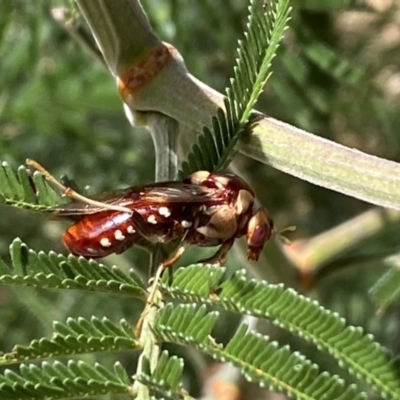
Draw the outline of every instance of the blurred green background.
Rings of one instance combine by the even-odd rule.
[[[51,9],[61,6],[71,7],[71,2],[45,0],[38,2],[0,0],[0,159],[17,168],[27,157],[37,160],[56,176],[66,174],[82,187],[89,186],[92,193],[150,182],[154,180],[154,151],[149,133],[143,129],[133,129],[126,120],[113,79],[100,63],[94,59],[52,18]],[[400,161],[400,30],[399,25],[400,5],[394,1],[308,1],[295,6],[289,30],[274,62],[273,73],[257,108],[264,113],[350,147],[396,161]],[[177,47],[182,54],[190,72],[209,85],[222,92],[229,81],[234,63],[235,50],[246,24],[247,4],[241,0],[224,0],[224,7],[217,1],[149,0],[141,2],[158,36]],[[344,265],[339,255],[335,265],[342,271],[322,281],[309,293],[327,307],[340,312],[352,324],[360,325],[396,353],[400,350],[399,301],[378,318],[367,291],[387,267],[372,255],[393,254],[399,251],[399,226],[391,226],[347,254],[353,258]],[[310,184],[240,156],[236,161],[242,173],[254,186],[279,226],[296,225],[298,229],[291,239],[308,239],[371,208],[368,204]],[[19,288],[0,287],[0,351],[9,351],[15,343],[26,344],[31,340],[50,334],[52,320],[64,320],[69,316],[108,316],[115,321],[123,317],[132,320],[135,306],[120,299],[78,292],[53,292]],[[8,245],[17,236],[35,250],[66,252],[59,239],[66,223],[51,220],[40,214],[0,206],[0,256],[8,261]],[[120,256],[109,257],[105,262],[126,269],[137,264],[146,275],[147,256],[141,249],[133,249]],[[281,343],[289,342],[331,370],[336,368],[329,361],[314,354],[315,350],[276,331]],[[132,355],[116,355],[134,373]],[[226,316],[226,324],[235,324],[236,317]],[[193,373],[189,381],[195,387],[197,374]],[[221,329],[221,339],[229,332],[224,325]]]

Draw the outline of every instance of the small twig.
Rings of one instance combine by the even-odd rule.
[[[93,36],[87,27],[82,24],[80,18],[80,14],[74,13],[69,9],[65,7],[58,7],[51,10],[52,15],[55,20],[85,49],[97,60],[101,62],[105,66],[106,64],[102,54],[97,45],[95,41]]]
[[[160,114],[153,114],[150,113],[142,115],[150,129],[155,147],[156,161],[156,182],[163,181],[172,180],[176,177],[177,169],[176,142],[177,131],[175,121]],[[160,347],[154,334],[152,328],[159,308],[163,306],[161,293],[157,288],[158,281],[161,277],[156,275],[155,282],[152,283],[150,296],[151,304],[147,304],[144,312],[139,322],[139,341],[143,349],[139,359],[136,374],[137,376],[148,371],[144,370],[148,364],[150,369],[150,373],[155,369],[160,355]],[[152,255],[150,262],[150,271],[154,271],[158,270],[161,274],[160,264],[165,258],[162,246],[157,244],[155,251]],[[133,385],[133,391],[136,395],[138,400],[150,400],[149,390],[146,386],[137,381]]]
[[[238,150],[247,156],[311,183],[384,207],[400,209],[400,164],[361,152],[328,140],[262,114],[257,113],[251,133],[242,137],[238,144]],[[174,51],[172,61],[159,71],[156,79],[149,79],[133,97],[132,111],[152,110],[169,116],[178,122],[188,145],[193,143],[193,138],[205,125],[209,125],[210,115],[214,115],[219,107],[224,107],[223,95],[196,79],[186,70],[178,52]],[[132,60],[139,59],[160,44],[152,30],[138,0],[107,1],[103,0],[76,0],[87,19],[105,58],[114,76],[120,71],[132,64]],[[181,139],[181,146],[186,143]]]
[[[357,216],[350,220],[318,235],[308,240],[294,242],[289,246],[285,247],[285,253],[299,272],[304,280],[315,279],[317,270],[327,265],[335,259],[358,245],[365,240],[378,233],[388,229],[388,224],[396,224],[400,219],[400,212],[395,210],[387,210],[374,208]]]

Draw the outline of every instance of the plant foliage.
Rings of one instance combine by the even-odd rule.
[[[228,310],[267,319],[279,326],[289,330],[325,349],[343,366],[351,373],[367,382],[383,395],[394,398],[400,394],[400,388],[396,370],[388,355],[382,348],[360,329],[345,326],[344,320],[315,303],[291,290],[284,290],[282,285],[272,285],[247,278],[241,270],[221,283],[224,271],[221,267],[207,266],[200,264],[181,269],[176,272],[171,285],[165,284],[169,278],[164,278],[163,290],[170,296],[187,302],[206,303]],[[11,267],[0,261],[0,283],[12,285],[22,285],[63,289],[81,289],[140,297],[144,298],[144,286],[135,274],[127,276],[115,268],[111,270],[92,260],[41,252],[36,253],[16,239],[10,247]],[[71,320],[64,324],[57,323],[54,339],[33,341],[29,347],[18,346],[11,352],[2,357],[2,363],[7,364],[28,360],[83,353],[137,348],[138,346],[127,324],[123,321],[120,328],[105,320],[93,319],[89,321],[83,319]],[[182,321],[188,321],[195,326],[197,346],[207,340],[218,317],[217,313],[204,314],[205,310],[185,318],[186,308],[181,308],[173,314]],[[159,385],[161,381],[153,375],[142,375],[140,379],[166,395],[179,389],[175,386],[168,389]],[[170,338],[164,329],[160,334],[163,340],[176,341],[176,331],[169,329]],[[339,382],[334,384],[329,381],[336,390],[346,392]],[[228,356],[210,352],[214,357],[234,360]],[[301,368],[313,370],[315,366],[307,363]],[[246,377],[253,376],[251,368],[259,368],[250,365]],[[286,385],[282,382],[275,387],[281,389]],[[243,367],[238,360],[244,361],[237,354],[236,361]],[[271,351],[275,345],[267,346]],[[284,347],[282,354],[289,351]],[[301,361],[294,358],[293,363]]]
[[[0,359],[0,364],[10,364],[14,362],[24,362],[47,358],[97,352],[105,352],[119,350],[139,349],[139,345],[133,333],[132,327],[124,320],[120,321],[118,326],[106,318],[100,319],[92,317],[90,321],[83,318],[74,319],[70,318],[64,323],[58,322],[54,322],[54,331],[51,339],[43,338],[39,340],[34,340],[27,346],[22,346],[18,345],[9,353],[3,355]]]
[[[21,208],[29,209],[35,211],[50,211],[54,206],[59,205],[63,202],[58,194],[48,184],[42,174],[36,172],[32,174],[23,166],[19,167],[16,175],[7,162],[2,162],[0,169],[0,197],[4,203],[10,205]]]
[[[248,331],[245,325],[240,326],[226,346],[222,346],[214,341],[210,335],[218,316],[215,312],[207,313],[205,307],[197,308],[191,305],[182,305],[175,307],[168,305],[159,313],[156,323],[156,332],[165,340],[196,347],[210,355],[214,358],[225,362],[228,361],[239,367],[246,378],[250,381],[268,387],[272,390],[278,390],[298,399],[320,399],[322,395],[326,399],[357,400],[367,398],[354,386],[346,387],[340,378],[324,373],[320,373],[317,365],[313,364],[302,355],[291,351],[287,346],[280,348],[276,342],[269,342],[268,338],[259,334]]]
[[[137,380],[144,384],[150,389],[158,395],[162,395],[162,398],[174,400],[175,399],[190,399],[190,396],[188,396],[184,393],[182,385],[182,375],[184,364],[183,359],[174,356],[170,357],[167,351],[162,352],[162,353],[155,369],[152,373],[147,374],[143,373],[135,376]]]
[[[219,109],[217,115],[212,118],[212,130],[206,126],[198,138],[198,143],[193,145],[192,149],[188,156],[187,161],[182,164],[181,174],[185,176],[199,170],[215,171],[226,168],[235,155],[234,149],[240,136],[244,131],[251,118],[252,111],[270,75],[270,67],[287,24],[290,10],[289,1],[285,0],[280,0],[267,5],[263,1],[253,0],[249,8],[249,19],[244,41],[239,42],[238,56],[234,70],[234,76],[231,80],[230,85],[226,90],[225,111]]]
[[[128,276],[115,267],[110,269],[95,261],[69,255],[68,257],[52,252],[47,253],[41,252],[36,252],[30,249],[17,238],[10,246],[10,253],[12,262],[10,266],[0,259],[0,283],[10,285],[27,286],[58,289],[76,289],[115,294],[133,296],[145,299],[144,286],[140,279],[132,270]]]
[[[400,375],[398,365],[384,347],[361,328],[349,325],[343,318],[293,290],[251,279],[241,270],[226,278],[224,268],[199,264],[177,270],[172,277],[163,277],[161,288],[166,305],[158,311],[152,333],[156,340],[196,349],[218,360],[231,363],[239,369],[247,380],[299,399],[363,399],[366,395],[361,391],[371,389],[383,398],[400,399]],[[52,337],[32,340],[28,345],[16,345],[10,352],[1,355],[0,398],[5,400],[24,399],[51,399],[124,394],[134,397],[132,381],[124,367],[117,363],[112,372],[97,363],[93,366],[81,361],[43,363],[39,365],[21,364],[18,371],[5,369],[7,365],[67,356],[77,358],[85,353],[144,351],[143,343],[135,336],[132,322],[93,317],[89,318],[67,318],[65,322],[55,322]],[[239,45],[237,62],[225,102],[225,110],[220,109],[199,137],[182,169],[184,176],[198,169],[216,170],[225,168],[235,153],[236,142],[257,116],[251,112],[270,75],[270,66],[288,20],[289,0],[267,2],[252,0],[245,38]],[[116,267],[109,268],[96,261],[29,249],[20,239],[15,239],[10,246],[10,257],[0,258],[0,284],[17,288],[27,286],[44,289],[78,290],[124,296],[129,301],[146,299],[145,286],[133,270],[126,274]],[[303,109],[308,103],[322,115],[331,109],[340,110],[344,104],[331,104],[331,92],[308,86],[309,69],[285,48],[277,72],[279,79],[273,84],[280,100],[303,126],[315,123]],[[216,341],[217,323],[224,323],[223,315],[211,308],[257,317],[314,345],[323,356],[328,356],[357,382],[356,386],[331,373],[325,372],[314,362],[287,346],[282,346],[242,324],[234,329],[224,345]],[[51,212],[54,207],[65,201],[38,172],[31,174],[23,165],[16,172],[4,161],[0,167],[0,201],[4,204],[39,212]],[[355,67],[319,37],[300,23],[295,24],[297,39],[302,43],[301,52],[308,61],[335,81],[359,89],[366,75],[364,69]],[[153,370],[145,359],[143,371],[133,376],[135,380],[145,385],[153,398],[190,399],[183,388],[185,359],[163,351]],[[396,266],[386,274],[371,292],[380,308],[387,307],[398,296],[399,274]],[[333,1],[324,2],[308,0],[303,6],[313,10],[336,10],[356,1]],[[371,100],[366,103],[386,122],[396,124],[399,116],[383,112],[382,104]],[[33,37],[39,33],[34,25],[31,35],[21,35],[22,40],[27,41],[29,50],[28,62],[36,57]],[[83,114],[81,107],[75,116],[68,113],[66,129],[69,138]],[[21,97],[35,103],[39,97],[36,86],[21,91]],[[58,113],[48,113],[41,123],[49,132],[55,127],[47,122]],[[96,158],[113,148],[111,142],[97,147]],[[84,132],[77,142],[85,142],[92,151],[93,139]],[[11,60],[4,56],[4,62],[13,66],[19,63],[18,57]],[[211,2],[193,2],[208,10]],[[0,16],[0,30],[4,30],[8,22]],[[69,93],[61,86],[62,95],[76,97],[76,93]],[[16,74],[11,79],[19,87],[21,78]],[[78,58],[73,66],[75,72],[81,65]],[[25,124],[36,116],[27,114]],[[48,87],[56,86],[49,77]],[[11,7],[10,1],[1,7]],[[87,85],[91,77],[84,76]],[[97,128],[103,124],[100,117]],[[110,167],[116,164],[113,158]]]
[[[369,335],[365,335],[361,328],[346,326],[345,320],[334,313],[322,307],[318,303],[298,294],[291,289],[284,289],[282,285],[271,285],[265,282],[247,278],[244,271],[239,271],[222,283],[218,283],[222,273],[220,267],[194,265],[180,270],[175,274],[172,286],[162,286],[172,297],[191,302],[201,302],[220,307],[224,309],[267,319],[273,323],[298,335],[327,351],[345,368],[353,375],[366,381],[377,391],[389,398],[395,398],[400,396],[399,368],[387,352]]]
[[[395,300],[399,298],[400,294],[400,270],[399,257],[400,256],[396,255],[389,258],[387,262],[391,267],[374,285],[370,290],[370,294],[373,300],[378,307],[382,311],[392,304]]]
[[[107,370],[99,364],[94,365],[93,367],[81,361],[78,362],[70,361],[67,365],[57,361],[52,364],[45,362],[39,366],[31,364],[29,365],[21,364],[19,374],[7,369],[4,374],[0,376],[0,398],[9,400],[45,399],[54,399],[73,398],[87,395],[89,393],[93,396],[109,393],[118,394],[126,394],[130,393],[130,380],[121,364],[115,364],[113,373]]]

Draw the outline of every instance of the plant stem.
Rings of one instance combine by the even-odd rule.
[[[368,239],[382,231],[388,229],[388,226],[398,223],[400,219],[400,212],[393,210],[385,210],[374,208],[352,219],[306,241],[297,241],[285,247],[285,252],[296,268],[304,274],[308,274],[325,265],[340,255],[350,250],[365,240]]]
[[[116,76],[121,69],[131,64],[139,57],[145,53],[150,48],[160,42],[153,32],[146,16],[139,1],[135,0],[120,0],[117,2],[105,0],[76,0],[90,27],[95,37],[97,43],[112,74]]]
[[[250,134],[239,142],[239,151],[251,158],[312,183],[380,206],[400,209],[400,165],[396,163],[366,154],[319,137],[259,113],[258,120]],[[133,111],[155,111],[175,119],[178,123],[182,141],[189,147],[195,139],[195,133],[200,131],[204,125],[208,125],[217,108],[223,106],[223,96],[188,73],[177,50],[172,59],[155,77],[144,84],[139,92],[135,93],[133,104],[129,104]],[[155,36],[141,7],[137,0],[121,0],[113,2],[102,0],[77,0],[91,28],[106,61],[114,75],[144,55],[153,48],[160,45],[161,41]]]
[[[157,182],[168,180],[173,180],[176,176],[177,170],[176,139],[177,135],[176,122],[170,118],[157,113],[146,113],[143,117],[147,125],[151,131],[155,148],[156,160],[156,176],[155,178]],[[147,364],[150,369],[151,374],[154,370],[158,361],[160,353],[160,347],[153,333],[153,327],[157,312],[163,305],[161,292],[157,291],[155,302],[150,306],[148,311],[144,316],[139,341],[143,349],[139,358],[136,375],[139,375],[147,372]],[[152,255],[150,262],[150,271],[154,272],[165,258],[164,250],[159,243]],[[133,386],[133,393],[136,393],[138,400],[150,400],[148,387],[136,381]],[[164,133],[160,135],[160,130]]]

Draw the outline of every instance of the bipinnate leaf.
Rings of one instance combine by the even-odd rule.
[[[339,377],[330,375],[326,372],[320,373],[318,366],[296,352],[292,352],[288,346],[281,347],[275,342],[270,342],[267,337],[248,330],[246,325],[240,326],[226,346],[217,343],[210,335],[216,321],[216,312],[207,313],[205,306],[198,308],[192,305],[180,305],[175,307],[170,304],[159,312],[156,320],[155,329],[156,334],[165,340],[197,348],[216,359],[225,362],[230,362],[239,368],[247,380],[267,387],[271,390],[277,390],[297,399],[312,400],[320,400],[323,395],[324,400],[359,400],[367,398],[355,385],[346,386]]]
[[[139,277],[131,270],[128,276],[116,267],[109,268],[93,260],[87,260],[82,257],[66,256],[54,253],[36,252],[29,248],[17,238],[13,242],[10,247],[11,265],[7,265],[4,261],[0,259],[0,284],[9,285],[29,286],[42,288],[63,289],[77,289],[98,292],[132,296],[145,299],[145,288]]]
[[[20,208],[29,209],[35,211],[43,211],[41,212],[51,211],[54,207],[66,202],[65,198],[63,199],[60,194],[55,191],[48,183],[41,173],[37,172],[31,174],[25,166],[20,166],[16,175],[7,162],[2,162],[0,168],[0,202]]]
[[[161,395],[163,399],[168,399],[172,400],[179,399],[192,399],[183,391],[182,382],[182,375],[184,364],[182,359],[175,356],[169,357],[168,351],[163,351],[153,372],[148,374],[142,373],[134,377],[149,388],[149,389],[157,394],[157,398]]]
[[[7,369],[0,377],[0,398],[9,400],[56,399],[74,398],[110,394],[129,394],[131,389],[130,384],[130,379],[120,364],[115,364],[113,373],[109,371],[99,364],[91,366],[81,361],[77,362],[70,361],[67,365],[57,361],[52,364],[45,362],[39,366],[30,364],[21,364],[19,374]]]
[[[16,345],[10,353],[7,353],[0,357],[0,365],[8,364],[19,362],[70,355],[99,352],[104,352],[120,350],[131,350],[138,349],[139,345],[134,335],[132,327],[125,320],[121,320],[118,325],[113,323],[106,318],[100,319],[93,317],[89,320],[82,318],[75,319],[69,318],[66,323],[54,322],[54,330],[51,339],[43,338],[39,340],[34,340],[27,346]]]
[[[373,300],[379,308],[381,312],[400,297],[400,258],[398,254],[387,259],[387,263],[392,267],[384,274],[383,274],[370,290],[370,294]]]
[[[265,319],[304,338],[330,353],[338,362],[341,367],[345,368],[352,374],[370,385],[385,398],[400,398],[400,374],[398,368],[386,350],[378,343],[374,341],[372,335],[366,335],[361,328],[347,326],[343,318],[319,305],[316,301],[307,298],[290,289],[284,289],[282,285],[271,285],[266,282],[248,278],[243,270],[237,272],[221,283],[216,283],[216,277],[221,276],[221,267],[195,265],[180,269],[175,272],[171,286],[165,285],[167,281],[163,280],[163,290],[171,296],[188,302],[205,303],[242,314],[246,314]]]
[[[213,171],[226,168],[235,154],[234,150],[237,142],[250,121],[253,109],[270,75],[270,67],[277,50],[288,20],[290,9],[288,0],[280,0],[266,4],[265,2],[258,0],[252,0],[249,9],[249,18],[244,40],[239,42],[238,55],[234,69],[234,77],[230,80],[230,85],[226,90],[227,97],[224,102],[226,111],[219,109],[216,115],[211,118],[211,128],[205,126],[198,138],[198,142],[194,144],[186,160],[182,165],[181,175],[185,176],[199,170]]]

